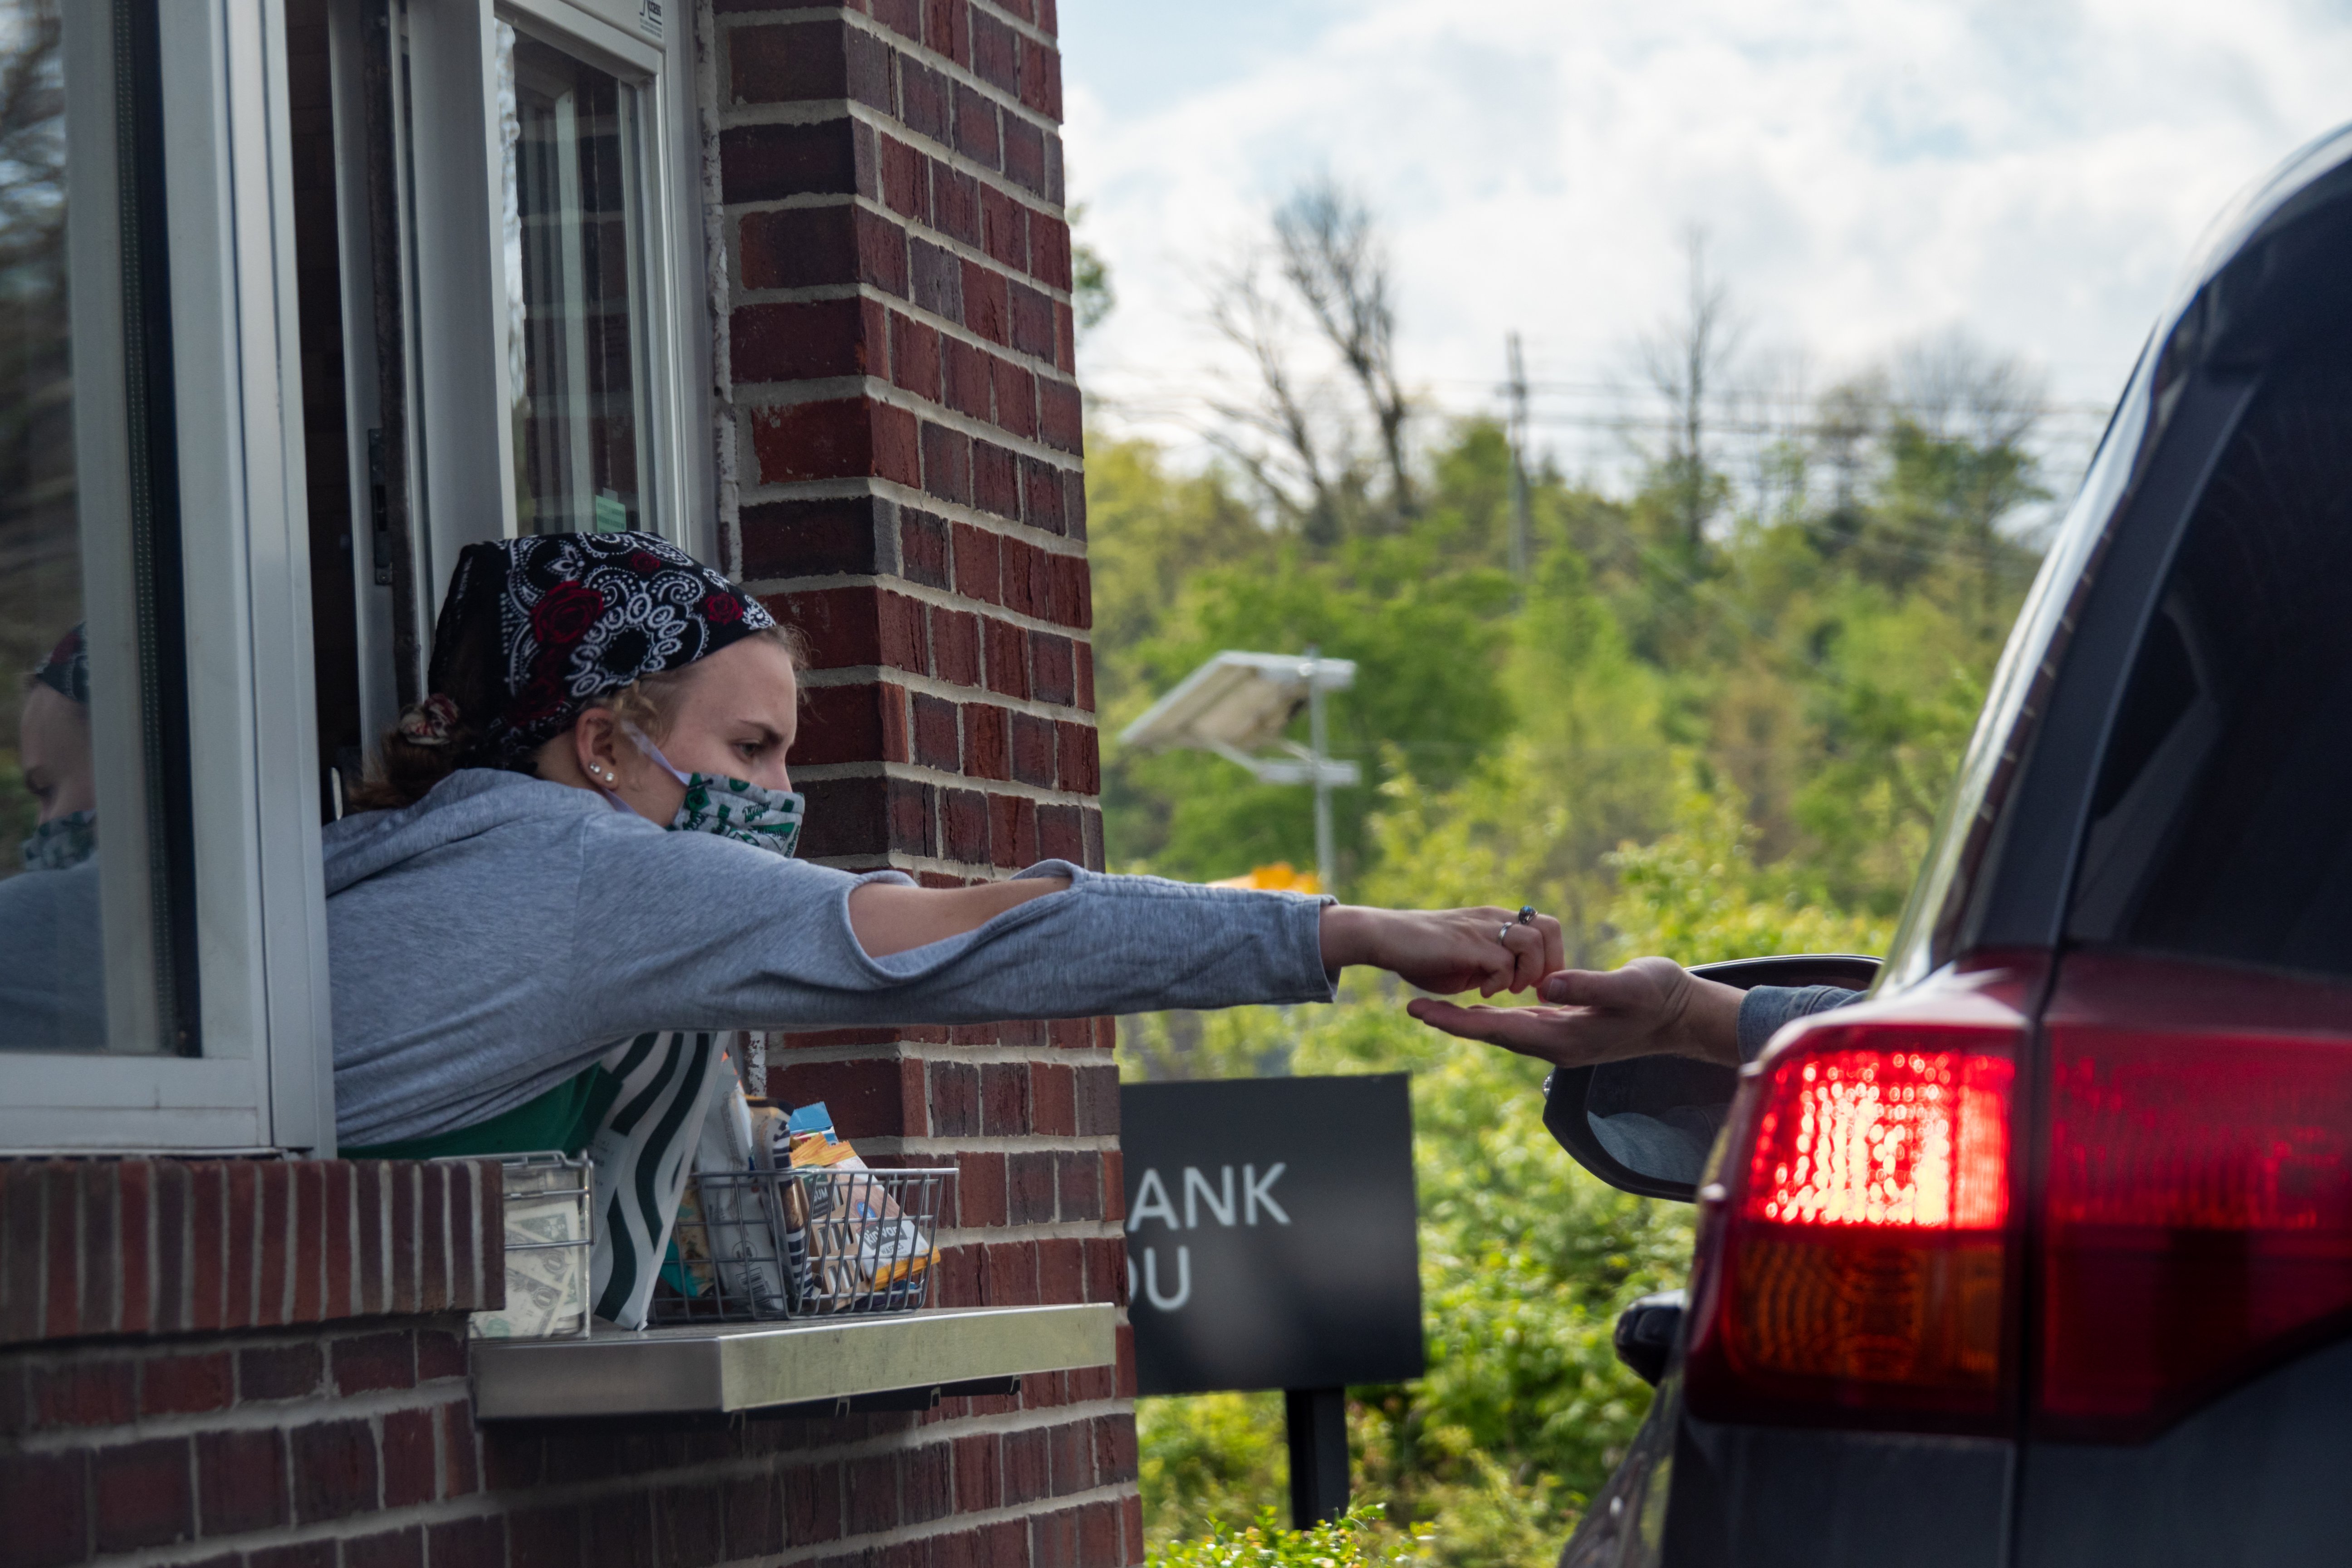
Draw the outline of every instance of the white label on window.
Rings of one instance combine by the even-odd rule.
[[[640,28],[647,35],[657,39],[663,36],[663,0],[641,0],[640,14]]]

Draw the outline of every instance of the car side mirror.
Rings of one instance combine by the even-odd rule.
[[[1641,1195],[1692,1202],[1709,1152],[1727,1118],[1739,1069],[1680,1057],[1654,1056],[1584,1068],[1560,1068],[1552,1074],[1545,1115],[1546,1125],[1577,1162],[1609,1185]],[[1788,955],[1692,966],[1691,973],[1735,987],[1832,985],[1862,990],[1874,982],[1881,961],[1858,955]]]

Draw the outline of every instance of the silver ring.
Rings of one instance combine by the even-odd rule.
[[[1507,936],[1514,928],[1512,923],[1506,923],[1498,929],[1497,938],[1498,943],[1507,948]]]

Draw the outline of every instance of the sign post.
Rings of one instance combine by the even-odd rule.
[[[1407,1074],[1126,1085],[1121,1096],[1130,1307],[1140,1395],[1280,1388],[1286,1391],[1294,1522],[1302,1527],[1345,1512],[1349,1468],[1343,1391],[1348,1384],[1404,1381],[1424,1371]]]

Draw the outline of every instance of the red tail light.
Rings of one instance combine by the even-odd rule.
[[[2338,1039],[2103,1026],[2053,1019],[2050,1163],[2038,1356],[2040,1426],[2058,1435],[2127,1437],[2152,1431],[2191,1405],[2340,1327],[2352,1307],[2352,1047]]]
[[[1767,1062],[1742,1089],[1746,1140],[1728,1148],[1724,1190],[1708,1194],[1707,1237],[1700,1255],[1716,1277],[1699,1281],[1700,1321],[1689,1355],[1686,1396],[1696,1414],[1720,1419],[1923,1425],[1940,1429],[1974,1428],[2000,1417],[2006,1404],[2005,1323],[2013,1272],[2009,1219],[2011,1110],[2019,1027],[1895,1021],[1839,1023],[1823,1018]]]

